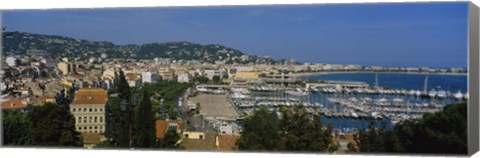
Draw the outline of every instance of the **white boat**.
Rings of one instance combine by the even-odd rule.
[[[356,113],[352,111],[351,114],[352,117],[357,118],[359,117]]]
[[[446,91],[442,90],[440,90],[439,92],[438,90],[437,96],[440,98],[445,98],[447,96]]]
[[[395,98],[394,97],[393,102],[403,102],[403,99],[399,98]]]
[[[421,96],[422,92],[419,90],[418,89],[415,93],[416,96]]]
[[[434,98],[437,94],[437,93],[433,88],[430,92],[429,90],[428,96],[432,98]]]
[[[410,95],[415,95],[415,90],[411,90],[407,93]]]
[[[464,96],[460,91],[460,89],[458,92],[454,94],[455,99],[461,100],[461,98],[462,100]]]

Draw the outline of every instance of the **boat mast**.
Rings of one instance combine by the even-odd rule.
[[[424,93],[426,94],[427,93],[428,81],[428,74],[425,78],[424,85]]]
[[[379,88],[378,77],[377,73],[375,73],[375,87],[378,88]]]

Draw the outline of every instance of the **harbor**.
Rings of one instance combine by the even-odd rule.
[[[434,113],[440,111],[444,105],[464,101],[468,98],[468,92],[464,93],[459,88],[456,92],[440,89],[436,87],[428,89],[429,76],[423,77],[423,87],[415,89],[405,89],[389,88],[380,86],[378,77],[375,73],[374,84],[371,85],[365,82],[355,81],[327,80],[319,80],[316,82],[303,82],[305,84],[284,86],[280,85],[246,85],[242,86],[220,85],[203,85],[197,86],[197,90],[202,93],[221,94],[226,94],[232,105],[239,114],[239,118],[245,117],[251,115],[255,109],[262,107],[274,112],[280,114],[279,110],[281,106],[285,106],[290,107],[296,105],[303,105],[309,114],[321,114],[324,126],[332,125],[334,129],[355,130],[362,128],[366,128],[372,120],[376,122],[375,127],[380,127],[384,123],[391,128],[397,123],[404,120],[421,118],[426,113]]]

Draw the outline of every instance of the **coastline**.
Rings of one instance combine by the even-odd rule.
[[[468,76],[468,73],[438,73],[412,72],[384,72],[366,71],[325,71],[321,72],[315,72],[297,73],[293,73],[292,76],[295,77],[300,77],[315,76],[331,74],[349,74],[368,73],[389,74],[406,74],[425,75],[442,75],[461,76]]]

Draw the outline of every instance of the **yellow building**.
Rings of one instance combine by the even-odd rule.
[[[236,72],[235,74],[235,78],[250,79],[257,79],[259,78],[259,74],[261,73],[258,72]]]
[[[105,110],[107,102],[107,94],[105,90],[100,88],[82,88],[75,94],[75,98],[72,103],[70,109],[75,118],[75,126],[77,131],[83,133],[83,132],[92,133],[104,133],[106,124],[105,116],[106,116]]]
[[[203,132],[187,131],[186,131],[182,133],[183,138],[186,139],[204,139],[205,137],[205,133]]]

